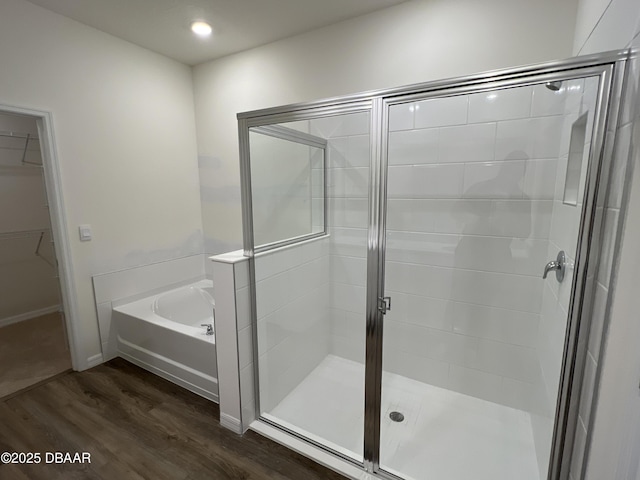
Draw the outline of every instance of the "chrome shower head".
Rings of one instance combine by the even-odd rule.
[[[560,89],[562,85],[562,81],[553,81],[551,82],[547,82],[545,85],[548,89],[555,92],[560,90]]]

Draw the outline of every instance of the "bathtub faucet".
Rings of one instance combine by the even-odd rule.
[[[211,324],[201,324],[201,326],[206,327],[206,335],[213,335],[214,331],[213,330],[213,325]]]

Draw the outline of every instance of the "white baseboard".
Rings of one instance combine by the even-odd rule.
[[[242,428],[240,422],[240,420],[235,418],[228,414],[220,412],[220,424],[224,427],[238,434],[242,434]]]
[[[103,363],[104,363],[103,355],[100,353],[87,358],[87,369],[90,368],[94,367]]]
[[[117,350],[114,346],[107,342],[103,342],[105,343],[102,343],[102,348],[103,362],[107,362],[117,357]]]
[[[60,311],[61,307],[60,305],[55,305],[47,307],[40,309],[31,311],[17,315],[0,319],[0,327],[9,325],[34,318],[44,315]]]

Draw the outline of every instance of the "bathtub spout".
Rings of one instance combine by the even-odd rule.
[[[214,333],[212,324],[201,324],[201,326],[206,327],[206,335],[213,335],[213,333]]]

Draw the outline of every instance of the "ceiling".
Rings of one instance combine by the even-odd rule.
[[[193,65],[234,53],[400,3],[407,0],[28,0],[32,3],[148,49],[162,54],[189,65]],[[213,35],[204,39],[196,37],[190,30],[190,23],[195,20],[205,20],[213,26]]]

